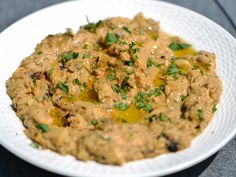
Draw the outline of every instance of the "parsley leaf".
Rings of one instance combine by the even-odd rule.
[[[96,119],[92,119],[90,123],[95,126],[95,125],[99,124],[98,123]]]
[[[81,86],[85,88],[87,87],[87,83],[85,82],[82,83],[79,79],[75,79],[73,80],[73,84],[75,84]]]
[[[181,96],[181,101],[183,101],[187,99],[188,97],[188,95],[181,95],[180,98]]]
[[[213,113],[217,111],[216,104],[214,104],[212,108],[212,111]]]
[[[128,105],[123,102],[122,101],[119,105],[119,109],[123,111],[127,110],[128,106]]]
[[[145,111],[150,112],[153,110],[152,106],[150,104],[146,104],[144,108]]]
[[[152,60],[150,59],[152,58],[148,58],[147,63],[146,62],[147,67],[151,67],[153,64]]]
[[[131,61],[129,61],[128,60],[127,65],[133,67],[134,65],[135,64]]]
[[[54,73],[55,69],[55,67],[53,65],[48,71],[47,73],[49,77],[50,76]]]
[[[124,26],[123,25],[123,30],[124,30],[130,34],[131,34],[131,31],[128,27]]]
[[[166,74],[169,75],[177,76],[175,75],[180,74],[181,74],[181,70],[178,68],[176,64],[172,62],[167,69],[167,70]]]
[[[146,63],[147,68],[148,67],[155,66],[158,68],[162,65],[160,64],[156,64],[151,60],[153,59],[149,58],[148,59]]]
[[[113,75],[109,74],[108,73],[107,78],[110,82],[111,81],[115,80],[115,77]]]
[[[92,55],[88,53],[84,53],[86,54],[83,54],[83,59],[86,58],[90,58],[91,56]]]
[[[167,121],[171,122],[170,118],[168,117],[162,113],[160,113],[159,118],[160,121]]]
[[[82,28],[87,30],[93,33],[95,33],[97,28],[103,24],[103,21],[99,20],[97,23],[93,23],[89,22],[87,15],[86,17],[88,24],[83,26]]]
[[[187,44],[173,43],[172,43],[168,46],[171,50],[175,51],[185,49],[191,47],[191,45]]]
[[[72,59],[77,59],[79,57],[79,53],[73,52],[69,53],[65,53],[61,55],[62,61],[65,62],[66,62]]]
[[[120,91],[122,99],[127,99],[127,97],[124,91],[122,90]]]
[[[47,124],[39,123],[41,124],[37,124],[36,127],[37,128],[39,129],[44,133],[49,131],[49,128]]]
[[[203,114],[203,110],[201,109],[197,109],[197,117],[200,122],[202,122],[204,119]]]
[[[38,143],[34,142],[33,142],[29,145],[32,147],[36,149],[39,149],[40,147],[40,145]]]
[[[58,82],[57,87],[58,88],[65,92],[67,95],[69,92],[69,87],[62,82]]]
[[[105,43],[108,45],[110,45],[118,42],[119,40],[119,36],[116,34],[111,33],[107,33],[107,34],[105,38]]]
[[[127,86],[129,78],[130,77],[126,76],[123,81],[121,85],[121,90],[122,88],[125,92],[127,90]]]

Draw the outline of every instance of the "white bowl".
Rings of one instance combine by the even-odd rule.
[[[178,6],[163,2],[156,1],[136,0],[83,0],[79,1],[72,1],[46,8],[26,17],[12,25],[0,34],[0,144],[19,157],[37,166],[56,173],[71,176],[105,177],[116,176],[130,177],[151,176],[157,176],[169,174],[189,167],[205,159],[217,151],[229,141],[236,133],[236,94],[235,90],[236,82],[236,41],[231,35],[218,25],[206,18],[194,12]],[[178,35],[182,37],[189,42],[197,49],[204,49],[210,51],[215,52],[217,57],[217,72],[223,82],[223,92],[217,112],[212,121],[202,134],[196,138],[188,149],[175,153],[162,155],[155,158],[131,162],[121,166],[116,166],[104,165],[93,162],[85,162],[77,160],[71,156],[63,156],[49,150],[37,150],[28,145],[32,142],[23,133],[24,128],[11,107],[11,101],[6,92],[5,82],[17,68],[21,60],[32,53],[36,44],[49,34],[64,32],[68,26],[77,31],[80,25],[86,24],[86,14],[91,22],[108,17],[117,16],[132,17],[139,12],[143,12],[145,16],[150,17],[161,22],[161,28],[171,34]]]

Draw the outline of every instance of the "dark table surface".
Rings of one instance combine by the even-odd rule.
[[[229,143],[218,152],[206,160],[192,167],[185,170],[168,176],[169,177],[236,177],[236,136]],[[235,26],[236,22],[236,0],[166,0],[166,1],[186,7],[202,14],[206,16],[222,26],[236,38],[236,30]],[[21,0],[0,0],[0,32],[4,30],[5,28],[19,19],[37,10],[50,5],[61,2],[66,0]],[[59,177],[61,176],[46,171],[32,165],[20,159],[9,152],[0,145],[0,177]]]

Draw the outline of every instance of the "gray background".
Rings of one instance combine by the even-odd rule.
[[[185,170],[168,176],[169,177],[236,177],[236,137],[217,153],[212,156],[206,160],[190,168]],[[166,0],[166,1],[183,6],[198,12],[206,16],[222,26],[236,38],[236,32],[235,28],[236,20],[236,0]],[[5,28],[19,19],[37,10],[55,3],[63,2],[65,0],[0,0],[0,32],[4,30]],[[32,165],[20,159],[9,152],[0,145],[0,177],[61,177],[61,176],[46,171]]]

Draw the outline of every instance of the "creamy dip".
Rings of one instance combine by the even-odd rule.
[[[179,38],[171,36],[160,30],[159,23],[152,19],[146,18],[141,14],[137,14],[133,19],[120,17],[108,18],[102,21],[82,26],[78,32],[74,34],[69,28],[64,34],[49,35],[38,44],[33,54],[23,60],[18,68],[7,82],[7,91],[12,99],[16,112],[26,127],[25,134],[44,148],[48,148],[62,154],[70,154],[81,160],[91,160],[108,164],[121,164],[128,161],[157,156],[164,153],[173,152],[187,148],[195,137],[200,134],[211,120],[216,109],[216,105],[219,101],[222,89],[221,82],[215,71],[216,67],[215,54],[205,51],[195,51],[190,45]]]

